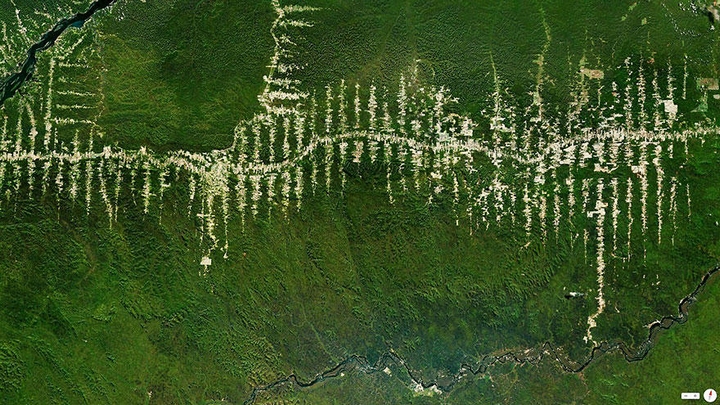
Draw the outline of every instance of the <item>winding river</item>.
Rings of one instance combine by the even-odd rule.
[[[24,84],[32,78],[37,62],[37,54],[53,46],[56,41],[65,30],[69,27],[83,24],[92,17],[95,13],[112,5],[117,0],[96,0],[85,12],[77,13],[70,17],[61,19],[48,31],[41,36],[40,40],[31,46],[27,52],[27,56],[21,66],[21,70],[4,78],[0,82],[0,105],[17,93]]]
[[[697,301],[697,297],[712,278],[716,278],[720,271],[720,263],[706,273],[693,291],[679,302],[677,315],[666,316],[652,324],[649,328],[648,337],[634,350],[623,342],[603,342],[592,348],[588,357],[580,362],[576,362],[561,354],[559,348],[554,346],[548,341],[539,346],[522,352],[508,352],[501,355],[486,355],[474,365],[463,363],[458,372],[453,375],[449,383],[443,384],[433,381],[422,381],[402,357],[392,349],[382,354],[375,363],[371,363],[366,356],[354,354],[332,367],[316,375],[312,380],[304,381],[293,374],[263,386],[255,387],[243,404],[249,405],[254,403],[259,394],[271,391],[286,384],[293,384],[301,388],[309,388],[326,380],[339,377],[350,371],[358,371],[365,374],[381,373],[388,366],[398,366],[406,370],[413,382],[424,389],[437,388],[444,392],[451,391],[462,378],[484,374],[494,365],[510,363],[523,364],[537,364],[547,357],[554,359],[565,372],[578,373],[585,369],[603,354],[619,350],[628,363],[644,360],[658,339],[661,331],[667,330],[677,324],[687,323],[689,307]]]

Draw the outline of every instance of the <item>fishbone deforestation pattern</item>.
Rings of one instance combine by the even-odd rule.
[[[263,111],[237,125],[232,147],[209,152],[130,150],[104,143],[102,128],[95,124],[104,104],[102,91],[77,90],[71,77],[87,73],[98,54],[91,45],[96,34],[89,30],[75,30],[45,52],[48,64],[38,67],[37,80],[24,95],[9,100],[3,107],[0,140],[0,192],[8,205],[19,197],[38,198],[52,193],[60,200],[83,204],[88,214],[94,209],[103,210],[111,227],[117,219],[121,192],[136,194],[145,213],[162,209],[167,189],[180,182],[187,182],[188,215],[199,217],[206,264],[217,249],[227,257],[232,241],[228,240],[229,217],[234,210],[244,221],[278,211],[302,210],[303,199],[319,193],[344,192],[347,180],[346,167],[363,163],[379,164],[385,171],[385,189],[390,203],[406,193],[415,193],[431,204],[439,198],[450,199],[457,225],[464,224],[474,233],[495,227],[519,229],[528,237],[539,234],[541,239],[568,237],[570,246],[581,243],[597,271],[597,311],[589,317],[585,341],[592,341],[591,331],[604,308],[605,262],[609,256],[629,258],[632,243],[651,240],[659,244],[674,244],[677,224],[692,213],[692,190],[682,177],[682,164],[688,160],[688,143],[702,143],[705,136],[719,132],[714,125],[678,130],[676,100],[686,95],[687,73],[682,83],[675,83],[671,62],[660,72],[641,58],[628,57],[616,70],[623,81],[605,81],[606,70],[590,69],[582,58],[567,109],[551,115],[542,96],[544,50],[538,59],[537,83],[532,92],[532,104],[523,106],[512,100],[498,72],[493,69],[494,93],[488,94],[490,133],[483,133],[472,117],[452,112],[456,99],[447,88],[430,85],[421,80],[416,64],[407,68],[394,88],[344,80],[327,84],[324,89],[311,89],[296,77],[304,66],[295,60],[302,50],[292,38],[314,25],[311,14],[318,9],[299,5],[284,5],[272,0],[276,18],[270,29],[275,45],[263,91],[258,97]],[[18,12],[17,27],[3,26],[2,59],[13,62],[14,50],[31,45]],[[14,66],[5,62],[2,73],[6,76]]]

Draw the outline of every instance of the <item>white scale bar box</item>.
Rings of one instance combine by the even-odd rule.
[[[682,393],[681,395],[681,399],[688,400],[699,400],[700,398],[700,393],[696,393],[694,392],[692,393]]]

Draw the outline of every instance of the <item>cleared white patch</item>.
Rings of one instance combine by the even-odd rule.
[[[594,79],[599,80],[604,79],[604,72],[603,70],[582,68],[580,71],[583,75],[590,79]]]
[[[602,197],[604,186],[602,182],[599,182],[597,190],[599,199],[596,203],[596,208],[594,212],[598,215],[596,224],[597,234],[596,246],[597,246],[596,268],[598,285],[597,298],[598,306],[597,311],[588,317],[588,326],[586,334],[584,338],[584,342],[592,342],[596,345],[598,344],[593,340],[591,330],[597,326],[596,318],[604,312],[606,304],[604,297],[604,278],[605,262],[604,257],[605,251],[604,230],[604,226],[607,204],[602,202]]]
[[[664,111],[670,115],[671,117],[675,117],[677,115],[678,111],[678,105],[674,103],[675,102],[671,99],[667,100],[663,100],[662,102],[664,107]]]
[[[442,394],[442,391],[434,384],[426,388],[425,388],[417,381],[413,380],[412,385],[412,389],[416,395],[431,396],[438,394]]]

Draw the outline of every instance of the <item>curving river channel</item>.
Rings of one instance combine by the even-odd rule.
[[[0,82],[0,105],[17,93],[24,83],[31,79],[35,70],[37,59],[37,54],[51,47],[65,30],[69,27],[75,25],[81,25],[91,18],[95,13],[112,5],[117,0],[97,0],[84,12],[76,14],[70,17],[64,18],[59,21],[48,31],[41,36],[40,40],[31,46],[27,52],[27,56],[21,66],[21,70],[4,78]]]
[[[510,363],[523,364],[537,364],[546,357],[556,360],[564,372],[577,373],[582,371],[601,355],[609,352],[620,351],[627,362],[643,361],[657,341],[661,331],[666,330],[677,324],[684,324],[688,318],[688,310],[710,280],[720,274],[720,263],[704,275],[694,291],[681,300],[678,307],[678,314],[666,316],[651,325],[646,339],[633,351],[625,342],[603,342],[592,348],[587,358],[581,362],[576,362],[561,354],[557,347],[552,346],[551,342],[546,342],[536,348],[519,352],[508,352],[501,355],[486,355],[474,365],[463,363],[458,372],[452,376],[451,382],[443,384],[433,381],[422,381],[401,356],[391,349],[381,355],[375,363],[371,363],[365,356],[355,354],[348,357],[339,363],[317,375],[312,380],[303,381],[293,374],[263,386],[255,387],[248,398],[244,401],[244,405],[252,405],[260,394],[288,384],[293,384],[301,388],[309,388],[326,380],[338,377],[349,371],[358,371],[365,374],[381,373],[388,366],[398,366],[406,370],[412,381],[426,389],[436,387],[444,392],[451,391],[462,378],[486,373],[493,365]]]

